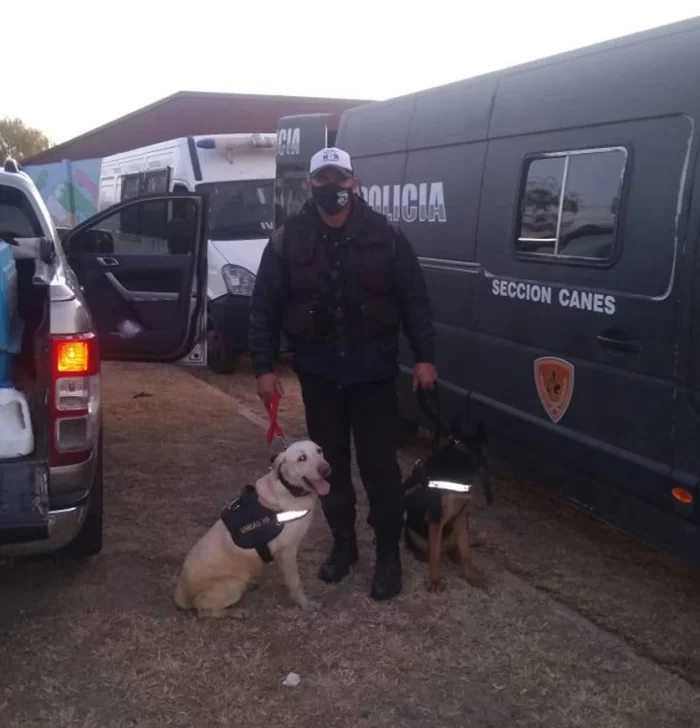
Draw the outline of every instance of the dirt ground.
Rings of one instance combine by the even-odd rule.
[[[425,566],[404,555],[404,594],[389,603],[376,604],[367,595],[372,566],[371,537],[360,512],[361,561],[351,577],[337,587],[322,584],[315,575],[330,543],[320,511],[299,557],[308,596],[323,602],[323,609],[313,617],[304,616],[290,602],[274,564],[269,567],[262,587],[243,598],[249,619],[202,622],[175,609],[171,589],[185,553],[242,485],[265,471],[271,452],[264,439],[264,413],[254,394],[250,372],[245,363],[229,378],[159,366],[108,366],[104,378],[106,488],[105,545],[102,553],[84,566],[22,561],[0,564],[0,727],[5,728],[131,728],[171,726],[344,726],[363,727],[485,726],[688,727],[700,724],[700,579],[680,564],[563,505],[497,467],[494,487],[495,505],[478,513],[475,528],[484,542],[475,556],[491,585],[485,594],[459,581],[457,567],[446,564],[447,591],[429,595],[424,588]],[[293,437],[305,434],[294,378],[286,376],[281,426]],[[419,441],[400,453],[402,465],[408,467],[422,447]],[[291,670],[302,677],[298,688],[281,685]]]

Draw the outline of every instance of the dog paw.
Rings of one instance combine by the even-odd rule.
[[[445,584],[442,579],[434,580],[429,579],[426,584],[427,590],[428,592],[433,593],[441,592],[445,590]]]
[[[321,608],[321,604],[314,600],[306,599],[299,603],[299,606],[305,614],[312,614],[318,612]]]
[[[246,620],[250,618],[250,613],[248,610],[234,607],[228,611],[227,616],[233,619],[240,620]]]
[[[463,579],[470,585],[475,588],[483,590],[487,590],[487,583],[485,577],[476,571],[470,571],[463,574]]]

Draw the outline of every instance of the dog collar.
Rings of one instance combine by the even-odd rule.
[[[293,485],[286,480],[282,474],[281,469],[277,471],[277,476],[280,481],[284,487],[288,490],[291,495],[295,497],[302,497],[306,495],[310,495],[306,490],[298,486]]]

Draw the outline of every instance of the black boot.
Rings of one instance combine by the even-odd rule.
[[[358,561],[359,557],[355,532],[353,531],[340,533],[334,536],[333,546],[330,554],[321,567],[319,573],[319,578],[327,583],[335,583],[339,582],[349,574],[350,566]]]
[[[377,601],[389,600],[399,594],[402,588],[402,571],[399,547],[397,542],[388,544],[377,543],[375,569],[371,584],[370,596]]]

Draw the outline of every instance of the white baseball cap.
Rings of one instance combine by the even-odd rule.
[[[350,156],[347,152],[339,148],[333,147],[322,149],[313,155],[311,159],[309,171],[310,176],[313,176],[321,170],[325,168],[334,168],[344,172],[352,177],[353,171],[352,164]]]

